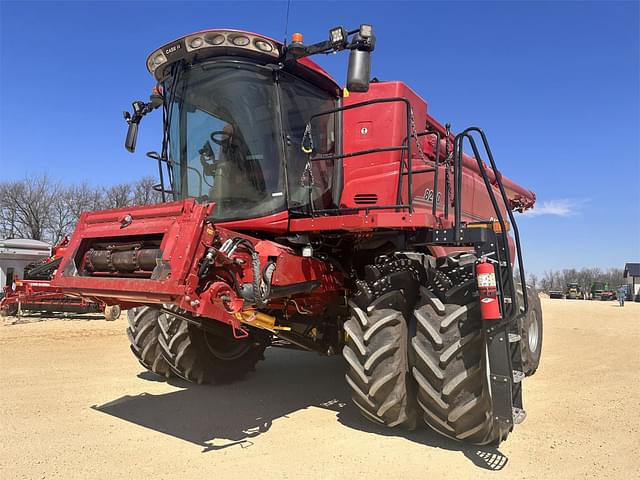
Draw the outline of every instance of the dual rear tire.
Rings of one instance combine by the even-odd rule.
[[[391,427],[398,426],[414,428],[417,416],[422,416],[427,426],[439,433],[453,439],[479,445],[496,444],[505,439],[494,426],[491,414],[492,405],[487,373],[486,350],[471,263],[464,266],[460,255],[454,255],[440,262],[437,267],[428,266],[425,279],[414,273],[422,268],[419,264],[408,270],[405,259],[398,268],[376,269],[379,274],[360,282],[357,298],[369,300],[351,304],[351,318],[345,324],[347,343],[343,352],[348,367],[347,382],[351,389],[354,404],[368,420]],[[521,347],[526,374],[534,373],[540,358],[542,325],[539,299],[530,293],[531,311],[520,328],[538,329],[539,335],[532,351],[528,352],[529,336],[522,334]]]

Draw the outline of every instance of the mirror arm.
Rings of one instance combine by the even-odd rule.
[[[375,36],[365,37],[361,37],[359,29],[346,32],[346,36],[352,36],[350,43],[346,37],[342,41],[334,42],[327,40],[306,46],[299,43],[293,43],[288,46],[287,45],[282,61],[288,62],[309,56],[322,53],[331,53],[346,50],[358,50],[372,52],[375,47]]]
[[[146,103],[142,101],[134,101],[132,104],[132,113],[125,111],[123,112],[123,116],[128,126],[127,136],[125,142],[125,147],[129,152],[134,153],[137,139],[137,128],[142,118],[147,114],[163,105],[164,99],[160,94],[155,93],[150,96],[150,101]]]

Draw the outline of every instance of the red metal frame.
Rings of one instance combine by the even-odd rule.
[[[104,304],[100,301],[94,301],[81,297],[66,295],[62,290],[51,285],[51,281],[43,280],[17,280],[15,283],[15,290],[9,286],[5,286],[4,291],[4,296],[0,301],[0,311],[7,313],[13,310],[18,311],[24,309],[37,312],[74,312],[81,313],[98,312],[103,310]]]

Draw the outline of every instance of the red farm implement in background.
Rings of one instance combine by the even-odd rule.
[[[107,320],[115,320],[120,314],[120,309],[117,305],[113,306],[108,306],[100,300],[92,301],[85,298],[73,295],[66,295],[59,289],[52,286],[51,281],[54,274],[60,263],[65,249],[68,244],[68,240],[66,237],[53,248],[51,257],[39,262],[29,265],[24,271],[24,279],[15,281],[15,286],[7,285],[4,289],[4,295],[0,301],[0,314],[7,315],[19,315],[23,312],[46,313],[76,313],[81,314],[103,312]]]
[[[391,427],[414,428],[419,419],[448,437],[477,444],[500,443],[525,416],[522,400],[522,378],[535,372],[540,359],[542,328],[539,300],[526,286],[515,213],[533,207],[535,195],[499,173],[485,134],[476,127],[456,133],[429,115],[427,103],[403,82],[370,80],[370,58],[376,42],[370,25],[355,29],[333,28],[327,41],[305,46],[299,33],[288,46],[254,33],[221,29],[197,32],[164,45],[149,56],[147,67],[157,83],[149,102],[133,102],[133,112],[124,114],[129,127],[124,147],[134,152],[139,121],[155,109],[163,109],[162,150],[146,154],[158,162],[163,204],[83,213],[56,273],[54,286],[67,293],[129,307],[129,337],[134,354],[145,367],[163,376],[177,375],[195,383],[231,381],[253,369],[267,347],[286,347],[332,355],[342,351],[354,404],[368,420]],[[342,89],[308,56],[350,50],[346,89]]]

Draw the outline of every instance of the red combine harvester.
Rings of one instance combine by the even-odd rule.
[[[524,276],[518,231],[513,212],[533,207],[535,195],[499,174],[483,131],[472,127],[455,134],[427,114],[427,103],[403,82],[370,80],[370,58],[376,42],[370,25],[355,30],[331,29],[328,41],[305,46],[299,33],[286,46],[264,36],[236,30],[205,30],[172,41],[150,54],[146,65],[158,83],[149,102],[133,102],[125,147],[134,152],[139,121],[154,109],[163,109],[163,150],[146,154],[158,162],[162,195],[172,200],[158,205],[83,213],[53,283],[68,292],[128,307],[131,348],[144,367],[162,375],[176,375],[196,383],[232,381],[254,368],[268,346],[300,349],[328,355],[343,352],[353,402],[366,418],[380,424],[413,428],[421,416],[429,427],[449,437],[477,444],[500,443],[524,416],[521,381],[536,370],[540,357],[542,328],[539,299],[522,288]],[[350,50],[347,87],[343,90],[308,56]],[[463,153],[464,144],[470,146],[473,156]],[[490,165],[481,160],[480,145]]]
[[[19,315],[24,311],[43,313],[75,313],[82,314],[104,311],[105,320],[116,320],[120,314],[120,309],[118,305],[109,306],[100,301],[90,301],[84,298],[72,295],[66,295],[59,289],[51,286],[51,280],[62,259],[63,254],[69,239],[66,237],[59,243],[52,248],[52,256],[40,262],[26,266],[24,274],[24,280],[15,280],[15,290],[11,284],[4,287],[4,295],[0,301],[0,315]]]

